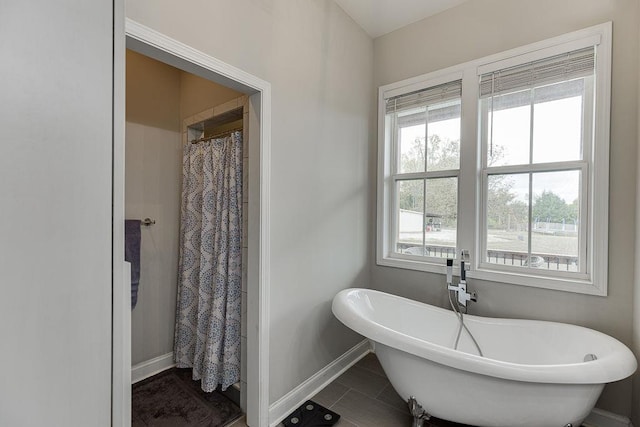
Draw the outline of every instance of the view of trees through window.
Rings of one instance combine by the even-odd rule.
[[[398,133],[400,150],[398,161],[398,168],[401,173],[423,174],[423,177],[399,180],[397,184],[398,206],[399,210],[397,248],[399,252],[426,256],[449,257],[455,256],[457,233],[458,183],[457,172],[460,166],[460,100],[456,99],[434,105],[400,113],[398,120],[408,125],[400,127]]]
[[[435,178],[427,180],[427,185],[426,204],[425,206],[424,179],[402,181],[402,191],[399,195],[399,203],[400,209],[419,212],[429,212],[439,216],[441,222],[444,227],[455,228],[457,212],[457,202],[451,199],[450,194],[457,194],[457,181],[445,178],[439,179]],[[432,135],[427,145],[426,156],[432,164],[442,170],[451,169],[456,169],[459,162],[459,141],[442,141],[439,135]],[[408,153],[402,153],[402,165],[421,164],[424,169],[425,157],[425,138],[417,138],[413,141],[412,148]]]
[[[532,171],[521,173],[489,173],[487,177],[486,222],[486,262],[519,266],[576,271],[578,264],[578,224],[580,220],[580,170],[561,170],[557,171]],[[545,161],[552,161],[555,157],[575,157],[576,145],[580,150],[582,97],[542,99],[537,102],[522,103],[520,94],[519,103],[493,111],[493,140],[487,158],[488,167],[530,163],[531,153]],[[455,255],[456,242],[458,179],[454,176],[400,180],[397,184],[398,222],[397,251],[408,254],[449,257]],[[399,169],[401,173],[457,170],[460,165],[460,116],[427,124],[413,124],[399,128]],[[530,126],[532,107],[534,126]],[[535,137],[529,134],[531,128]]]
[[[579,241],[581,169],[585,80],[581,78],[483,99],[484,137],[486,144],[487,171],[486,224],[485,234],[486,244],[485,261],[490,263],[569,271],[579,271]]]

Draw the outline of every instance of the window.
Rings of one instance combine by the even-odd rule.
[[[473,268],[468,277],[494,281],[601,295],[606,294],[607,260],[610,52],[611,27],[608,23],[380,88],[380,113],[377,264],[435,272],[444,272],[444,258],[455,258],[463,248],[470,251]]]
[[[505,69],[499,69],[480,76],[480,122],[483,157],[482,179],[483,183],[482,216],[483,220],[481,264],[512,271],[536,269],[536,273],[558,275],[570,272],[566,277],[584,277],[586,270],[586,240],[584,234],[587,227],[582,225],[581,212],[586,212],[585,203],[588,199],[588,185],[582,185],[583,177],[587,176],[593,124],[593,89],[595,48],[589,47]]]
[[[395,217],[393,224],[393,247],[396,253],[429,258],[454,257],[456,250],[457,215],[457,194],[460,157],[460,129],[461,81],[459,80],[387,99],[385,122],[390,129],[396,156],[391,166],[391,190],[396,207],[392,210]]]

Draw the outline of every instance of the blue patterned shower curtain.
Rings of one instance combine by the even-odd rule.
[[[180,250],[174,357],[179,368],[193,368],[193,380],[201,380],[201,388],[207,392],[213,391],[220,384],[223,390],[240,380],[241,291],[242,197],[242,132],[236,131],[228,137],[185,145],[183,156],[183,181],[180,236]]]

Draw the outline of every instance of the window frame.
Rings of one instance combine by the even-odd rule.
[[[582,147],[582,159],[552,162],[531,162],[527,164],[492,166],[488,165],[487,147],[488,141],[484,132],[480,132],[479,139],[479,145],[481,153],[481,189],[482,193],[480,210],[481,222],[479,237],[479,253],[483,255],[488,252],[487,232],[488,228],[487,223],[488,180],[490,175],[528,174],[532,176],[537,173],[576,171],[580,172],[579,196],[580,200],[580,212],[584,213],[587,222],[585,226],[580,226],[578,256],[581,261],[580,272],[567,272],[560,270],[531,269],[526,267],[514,267],[486,261],[482,259],[478,260],[479,270],[492,270],[500,272],[517,272],[517,274],[531,274],[546,277],[552,277],[565,278],[569,280],[588,280],[590,263],[586,262],[589,255],[587,230],[591,228],[592,215],[589,211],[589,185],[584,185],[582,177],[589,177],[589,168],[592,163],[592,154],[594,117],[583,115],[582,134],[584,135]],[[593,101],[594,95],[594,82],[590,81],[585,83],[585,96],[583,101],[587,106],[586,111],[593,111],[595,105]],[[479,106],[480,120],[484,125],[484,108]],[[531,104],[532,112],[535,103],[532,97]],[[532,145],[529,150],[534,150]],[[532,236],[531,231],[528,238]],[[532,127],[530,133],[534,131]]]
[[[464,249],[469,250],[472,268],[468,273],[468,278],[602,296],[607,295],[608,261],[608,207],[610,107],[611,85],[611,48],[612,22],[591,27],[401,81],[379,87],[378,106],[377,246],[376,259],[377,265],[445,274],[445,260],[395,253],[393,249],[397,201],[394,197],[395,180],[392,175],[396,154],[390,127],[386,124],[385,99],[457,80],[462,80],[460,147],[460,167],[458,175],[458,217],[456,252]],[[595,45],[596,51],[594,80],[595,98],[591,141],[583,144],[583,160],[574,162],[581,172],[581,209],[585,209],[586,224],[580,231],[583,241],[585,270],[581,273],[560,273],[550,270],[526,269],[515,271],[482,261],[486,243],[484,239],[486,220],[484,205],[486,201],[486,154],[479,125],[480,117],[479,79],[481,75],[494,71],[579,49]],[[554,170],[552,164],[546,164],[542,169]]]
[[[396,121],[397,117],[387,126],[389,122],[385,113],[385,125],[394,135],[389,134],[391,150],[390,172],[389,177],[390,181],[389,196],[391,201],[389,214],[390,218],[389,224],[390,230],[390,245],[397,243],[396,237],[399,233],[399,225],[400,219],[397,214],[400,210],[398,192],[398,184],[405,181],[421,180],[423,182],[424,200],[426,203],[426,187],[428,181],[439,179],[455,178],[459,185],[460,166],[456,169],[449,169],[427,170],[420,172],[402,172],[399,170],[401,165],[398,146],[400,142],[398,134],[402,127]],[[427,262],[438,263],[439,257],[423,256],[394,252],[393,254],[394,258],[406,260],[414,260],[420,262]],[[428,112],[424,115],[427,119],[425,123],[426,136],[429,129]],[[426,82],[428,85],[424,89],[440,86],[438,84],[430,84]],[[423,218],[423,246],[425,245],[424,222],[425,211]],[[431,105],[438,105],[438,103],[426,105],[427,111]],[[462,81],[460,79],[453,79],[448,82]],[[427,139],[424,144],[428,144]],[[454,254],[456,250],[454,247]]]

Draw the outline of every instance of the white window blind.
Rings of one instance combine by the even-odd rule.
[[[440,85],[390,98],[386,99],[386,113],[388,114],[400,111],[432,104],[439,103],[459,98],[461,97],[462,89],[462,81],[458,80]]]
[[[507,93],[578,78],[593,75],[595,67],[595,47],[588,47],[554,56],[540,60],[484,74],[480,78],[480,97],[484,98],[503,93]]]

